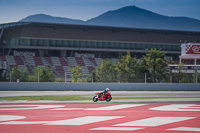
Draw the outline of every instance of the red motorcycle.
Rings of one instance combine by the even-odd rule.
[[[112,97],[110,93],[109,92],[105,93],[101,93],[97,92],[95,96],[94,95],[93,100],[94,102],[101,101],[107,101],[108,102],[112,100]]]

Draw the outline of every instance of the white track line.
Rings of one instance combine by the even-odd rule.
[[[115,110],[127,108],[134,107],[143,106],[148,104],[119,104],[121,105],[116,105],[103,107],[95,108],[64,108],[50,109],[53,110]]]
[[[144,126],[151,127],[158,126],[171,123],[178,122],[191,119],[195,118],[197,117],[154,117],[150,118],[139,120],[129,122],[125,123],[117,124],[113,126]]]
[[[65,106],[63,105],[0,105],[0,110],[20,110],[35,109],[40,109],[55,108],[60,108]]]
[[[47,121],[9,121],[11,122],[6,122],[0,123],[0,124],[9,125],[23,125],[36,124],[45,124],[49,122]]]
[[[109,120],[120,118],[125,117],[123,116],[84,116],[86,117],[82,117],[70,119],[63,120],[51,121],[14,121],[4,122],[0,123],[0,124],[15,125],[21,125],[36,124],[54,125],[81,125],[93,123],[98,122]]]
[[[143,129],[145,128],[139,128],[125,127],[101,127],[97,128],[89,129],[90,130],[110,130],[123,131],[131,131]]]
[[[27,118],[25,116],[21,116],[9,115],[0,115],[0,121],[4,121],[17,120]]]
[[[151,110],[167,111],[200,111],[200,105],[196,104],[169,104],[171,105],[166,105],[157,107],[149,108]]]
[[[181,131],[195,131],[200,132],[200,128],[195,128],[197,127],[193,128],[195,127],[176,127],[178,128],[166,129],[168,130]]]
[[[76,118],[64,120],[54,121],[48,123],[45,125],[81,125],[93,123],[98,122],[109,120],[120,118],[125,117],[123,116],[86,116],[84,117]]]

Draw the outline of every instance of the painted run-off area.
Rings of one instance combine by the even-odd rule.
[[[0,132],[13,133],[19,132],[22,133],[36,133],[34,132],[42,133],[46,132],[51,133],[67,133],[79,132],[86,133],[96,133],[104,131],[112,133],[121,132],[121,133],[128,132],[140,132],[144,133],[146,132],[150,133],[159,132],[165,133],[178,132],[200,132],[200,103],[196,102],[191,103],[145,103],[115,104],[55,104],[57,105],[52,104],[26,105],[27,104],[4,105],[0,105]]]

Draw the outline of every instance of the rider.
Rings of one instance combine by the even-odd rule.
[[[101,97],[101,95],[109,92],[110,91],[109,88],[105,88],[107,89],[103,90],[103,92],[99,93],[98,97]]]

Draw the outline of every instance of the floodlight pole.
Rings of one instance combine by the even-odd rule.
[[[145,73],[145,84],[146,82],[146,71]]]

